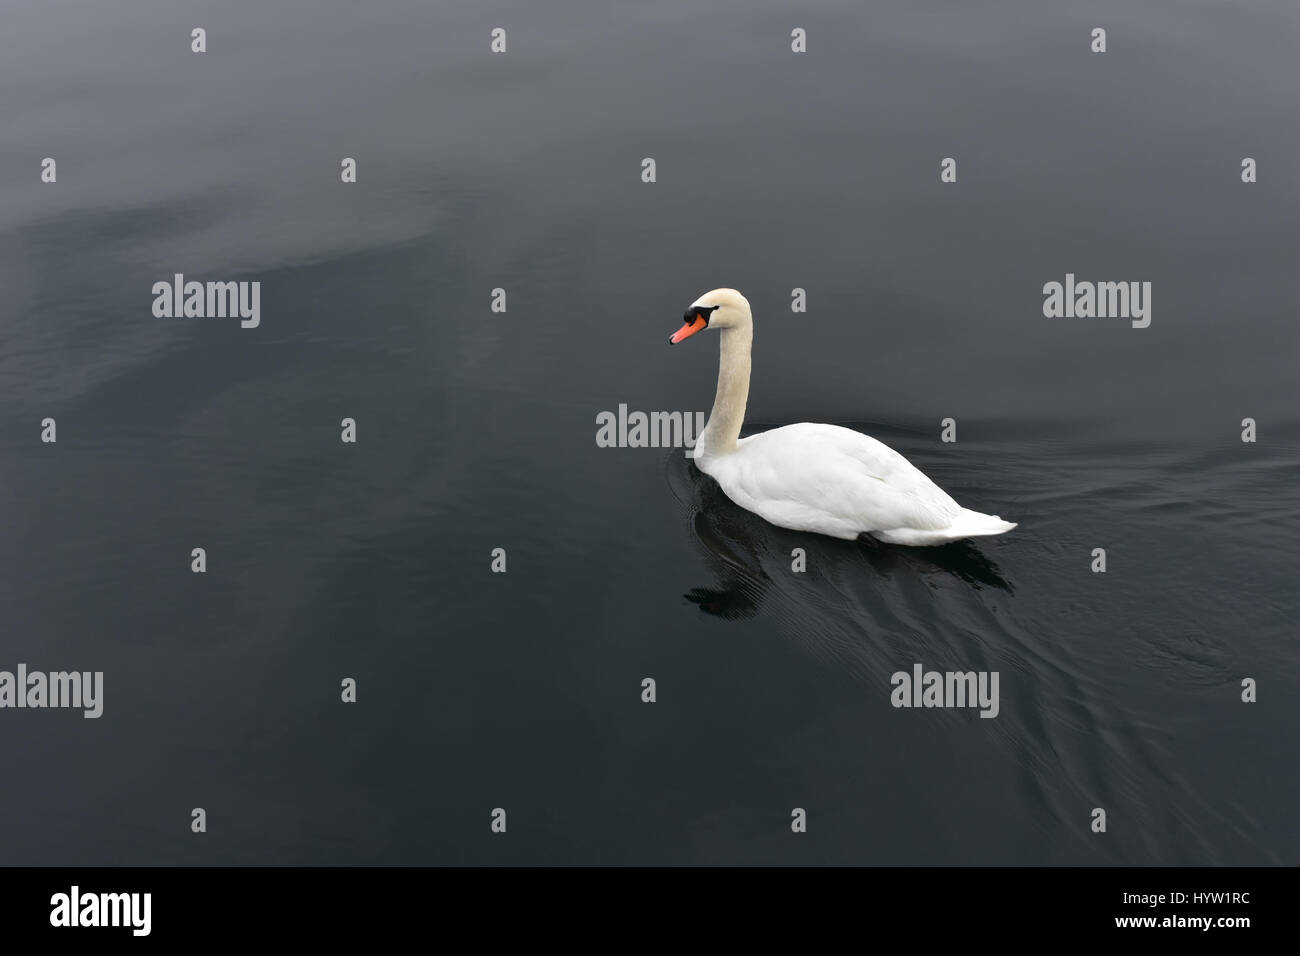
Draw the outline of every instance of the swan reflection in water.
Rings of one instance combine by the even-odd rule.
[[[1009,628],[1002,608],[1014,589],[995,563],[968,541],[924,549],[883,544],[865,537],[853,542],[779,528],[730,501],[715,480],[676,452],[669,464],[669,480],[678,498],[689,508],[692,536],[715,581],[688,590],[683,597],[708,615],[735,622],[761,615],[818,658],[846,669],[863,679],[885,679],[904,662],[949,660],[978,668],[991,652],[986,638]],[[796,560],[802,560],[803,571],[794,571]]]

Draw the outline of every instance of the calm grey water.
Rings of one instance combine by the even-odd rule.
[[[486,863],[1297,864],[1299,420],[1296,399],[1300,8],[1282,0],[1223,3],[753,3],[142,2],[10,4],[0,45],[0,492],[0,669],[103,670],[104,712],[0,710],[0,862],[88,864]],[[707,411],[714,393],[717,337],[665,342],[698,294],[728,284],[747,293],[757,324],[749,428],[818,420],[859,427],[894,445],[966,505],[1021,522],[1010,536],[930,551],[846,543],[775,529],[732,505],[676,450],[596,447],[596,415],[610,409]],[[891,708],[889,676],[913,665],[1000,672],[1001,714]],[[174,275],[262,282],[262,323],[153,317],[151,284]],[[1043,283],[1078,278],[1152,282],[1152,324],[1042,316]],[[1091,27],[1108,28],[1108,53],[1088,52]],[[489,30],[507,28],[508,53],[489,54]],[[958,183],[939,183],[939,160],[957,158]],[[355,186],[338,181],[343,156],[359,160]],[[192,27],[208,29],[208,53],[189,52]],[[809,53],[789,52],[793,27],[807,28]],[[808,810],[808,833],[790,833],[791,808]],[[193,547],[208,550],[207,574],[189,572]],[[341,418],[357,419],[358,443],[340,442]],[[339,701],[342,678],[358,680],[357,704]],[[1259,183],[1239,181],[1245,156],[1258,160]],[[808,313],[790,312],[792,288],[808,290]],[[508,810],[508,833],[489,832],[494,807]],[[790,573],[791,549],[807,550],[808,573]],[[207,810],[208,833],[189,832],[193,807]],[[43,418],[57,419],[57,444],[39,441]],[[944,417],[958,420],[958,442],[939,441]],[[57,184],[39,181],[45,156],[57,159]],[[656,158],[658,182],[640,182],[642,158]],[[1258,680],[1258,703],[1240,701],[1244,677]],[[1108,811],[1107,833],[1090,832],[1093,807]],[[508,290],[507,313],[488,310],[495,287]],[[640,702],[642,678],[657,680],[658,702]],[[1258,442],[1240,441],[1242,418],[1258,422]],[[496,547],[507,549],[508,573],[490,573]]]

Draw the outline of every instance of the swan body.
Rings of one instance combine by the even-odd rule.
[[[752,317],[747,299],[733,289],[719,289],[700,297],[686,312],[685,323],[670,339],[674,344],[709,327],[722,331],[717,397],[707,425],[696,444],[694,458],[699,469],[713,477],[730,500],[777,526],[852,540],[865,533],[887,543],[917,546],[937,545],[970,537],[1000,534],[1015,528],[1017,524],[962,507],[902,455],[874,438],[840,426],[808,423],[793,424],[739,439],[749,387]]]

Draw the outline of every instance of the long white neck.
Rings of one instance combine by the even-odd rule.
[[[739,325],[721,330],[719,373],[715,400],[708,422],[698,442],[702,447],[701,457],[714,457],[734,452],[743,422],[747,401],[751,369],[752,323],[747,321]]]

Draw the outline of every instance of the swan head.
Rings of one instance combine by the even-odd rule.
[[[711,328],[718,330],[752,325],[752,317],[748,301],[737,290],[724,288],[714,290],[701,296],[686,310],[682,327],[670,336],[670,344],[676,344],[702,330]]]

